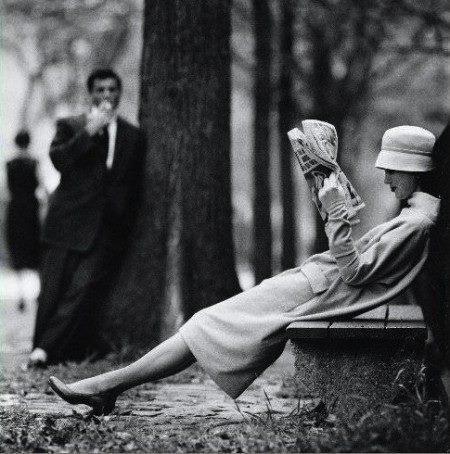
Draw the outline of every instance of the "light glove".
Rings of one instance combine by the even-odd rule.
[[[324,179],[323,184],[318,193],[318,197],[324,209],[329,215],[334,213],[336,211],[340,211],[346,206],[346,201],[344,191],[337,179],[336,173],[331,173],[329,177]]]

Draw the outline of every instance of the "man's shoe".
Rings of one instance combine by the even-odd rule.
[[[116,396],[108,393],[102,394],[90,395],[73,391],[59,379],[51,375],[48,382],[53,391],[60,397],[67,402],[74,405],[83,404],[92,407],[94,415],[105,415],[111,413],[115,406],[116,400]]]
[[[33,368],[43,368],[47,367],[48,357],[47,352],[44,350],[40,348],[35,348],[31,353],[28,360],[28,367]]]

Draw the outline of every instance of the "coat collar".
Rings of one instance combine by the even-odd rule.
[[[426,215],[434,224],[436,221],[438,216],[440,204],[440,199],[425,192],[418,191],[414,192],[407,202],[410,207],[419,211]]]

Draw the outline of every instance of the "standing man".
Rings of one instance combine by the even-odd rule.
[[[110,69],[100,69],[92,73],[87,80],[87,87],[91,100],[91,109],[87,114],[57,120],[55,136],[50,147],[50,159],[60,174],[60,183],[52,196],[43,229],[44,248],[41,275],[41,291],[29,364],[33,366],[42,366],[67,360],[79,360],[105,351],[105,343],[99,339],[101,306],[114,272],[119,268],[121,255],[125,250],[130,231],[134,223],[138,199],[141,193],[142,173],[144,163],[145,143],[143,132],[116,114],[122,90],[121,78]]]

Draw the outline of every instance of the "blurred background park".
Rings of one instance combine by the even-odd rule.
[[[271,274],[299,263],[311,253],[324,248],[322,227],[286,140],[286,132],[306,118],[317,118],[334,123],[339,133],[339,162],[366,203],[356,230],[357,236],[399,209],[388,188],[383,187],[383,172],[374,169],[374,163],[384,129],[402,124],[419,125],[439,134],[448,120],[450,110],[449,73],[449,47],[450,13],[447,1],[376,0],[234,0],[229,4],[231,15],[231,191],[234,255],[241,288],[247,288]],[[91,69],[103,66],[113,67],[122,77],[124,89],[120,110],[123,116],[137,125],[141,109],[142,75],[141,56],[149,20],[145,21],[145,0],[3,0],[1,15],[1,42],[0,221],[2,296],[14,298],[14,282],[8,276],[8,256],[4,239],[5,206],[8,199],[4,165],[14,152],[13,139],[19,128],[26,127],[30,130],[32,155],[39,161],[40,197],[44,217],[49,195],[58,184],[58,176],[49,159],[48,152],[56,118],[84,110],[86,101],[85,80]],[[35,276],[30,278],[30,293],[37,293],[38,285]]]

